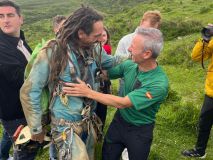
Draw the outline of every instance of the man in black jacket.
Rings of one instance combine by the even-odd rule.
[[[25,41],[24,35],[20,28],[23,23],[23,19],[20,13],[20,8],[13,2],[4,0],[0,2],[0,118],[4,129],[3,142],[4,144],[4,137],[10,136],[9,137],[12,143],[13,142],[12,137],[17,128],[21,124],[26,124],[26,122],[20,101],[19,96],[19,91],[23,83],[24,79],[24,73],[25,67],[29,59],[31,54],[31,50]],[[28,160],[34,159],[36,151],[31,151],[30,153],[26,150],[22,151],[14,149],[14,158],[15,160],[19,159],[23,160],[27,159]],[[3,159],[7,159],[9,155],[4,155],[7,157],[0,157]],[[1,149],[5,145],[1,144]]]

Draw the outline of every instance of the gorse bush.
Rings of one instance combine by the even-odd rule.
[[[108,28],[111,35],[112,39],[111,41],[113,46],[117,46],[118,41],[125,35],[129,33],[134,32],[135,28],[139,25],[140,19],[141,17],[136,16],[134,12],[134,14],[129,14],[131,15],[129,19],[126,18],[126,14],[124,12],[123,14],[119,14],[119,16],[107,18],[106,20],[107,20],[105,24],[106,24],[107,28]],[[129,12],[131,12],[130,10]]]
[[[46,41],[47,40],[51,39],[55,37],[54,32],[53,34],[52,24],[51,20],[47,21],[46,21],[42,20],[44,21],[39,21],[33,24],[31,24],[27,26],[24,25],[24,29],[26,34],[27,40],[29,40],[29,43],[32,49],[34,49],[34,48],[41,40],[43,37]],[[39,32],[35,32],[37,31],[39,30]]]
[[[171,40],[181,36],[184,36],[192,34],[192,33],[200,31],[200,30],[202,27],[202,26],[201,22],[193,20],[189,20],[185,21],[184,20],[170,21],[165,21],[167,20],[163,21],[161,26],[161,30],[163,33],[165,41],[166,40]]]
[[[164,10],[166,12],[171,12],[173,10],[171,8],[167,7],[165,7]]]
[[[119,14],[119,16],[113,17],[112,17],[107,21],[106,25],[108,28],[113,38],[112,41],[113,46],[116,46],[118,42],[122,37],[123,36],[129,33],[134,32],[135,29],[139,24],[144,11],[141,10],[140,12],[134,12],[134,10],[130,10],[127,14]],[[185,36],[200,31],[202,27],[203,26],[201,22],[194,20],[184,20],[180,19],[180,20],[173,21],[163,20],[162,24],[161,25],[161,30],[164,36],[164,40],[167,41],[172,40],[181,36]],[[126,17],[131,17],[127,20]],[[167,8],[167,9],[171,10],[168,8]]]
[[[179,95],[178,95],[177,91],[173,90],[173,88],[172,90],[170,86],[169,89],[168,95],[164,103],[167,104],[169,104],[175,102],[179,102],[181,100],[181,96]]]
[[[201,7],[200,10],[200,14],[208,13],[208,12],[212,10],[212,7],[208,6],[204,6],[206,7]]]
[[[177,65],[181,65],[187,67],[192,67],[194,64],[191,59],[191,53],[194,46],[194,42],[196,38],[193,36],[188,36],[184,37],[178,37],[178,39],[165,43],[164,48],[162,53],[159,57],[158,62],[161,64]]]

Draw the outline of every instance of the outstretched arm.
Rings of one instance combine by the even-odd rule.
[[[97,92],[91,89],[87,84],[82,81],[78,79],[79,84],[75,83],[65,83],[65,87],[63,87],[63,91],[66,95],[71,96],[82,97],[86,97],[94,100],[109,106],[112,106],[116,108],[125,108],[133,106],[128,96],[124,97],[121,97],[108,94],[104,94],[99,92]]]

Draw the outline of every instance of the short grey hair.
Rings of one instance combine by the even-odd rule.
[[[145,52],[147,50],[151,50],[152,52],[152,58],[157,58],[160,54],[160,53],[163,48],[163,36],[161,31],[157,29],[153,28],[148,28],[138,27],[136,31],[136,34],[141,35],[144,39],[144,48]]]

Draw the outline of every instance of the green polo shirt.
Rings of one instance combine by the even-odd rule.
[[[153,123],[155,120],[157,111],[159,110],[160,105],[165,99],[168,93],[168,79],[166,75],[162,69],[158,66],[154,69],[147,72],[139,71],[138,69],[138,65],[130,60],[128,60],[111,69],[108,72],[110,79],[114,79],[123,77],[125,84],[124,91],[124,95],[129,97],[133,105],[132,107],[121,109],[119,109],[120,113],[124,119],[128,122],[137,126]]]

